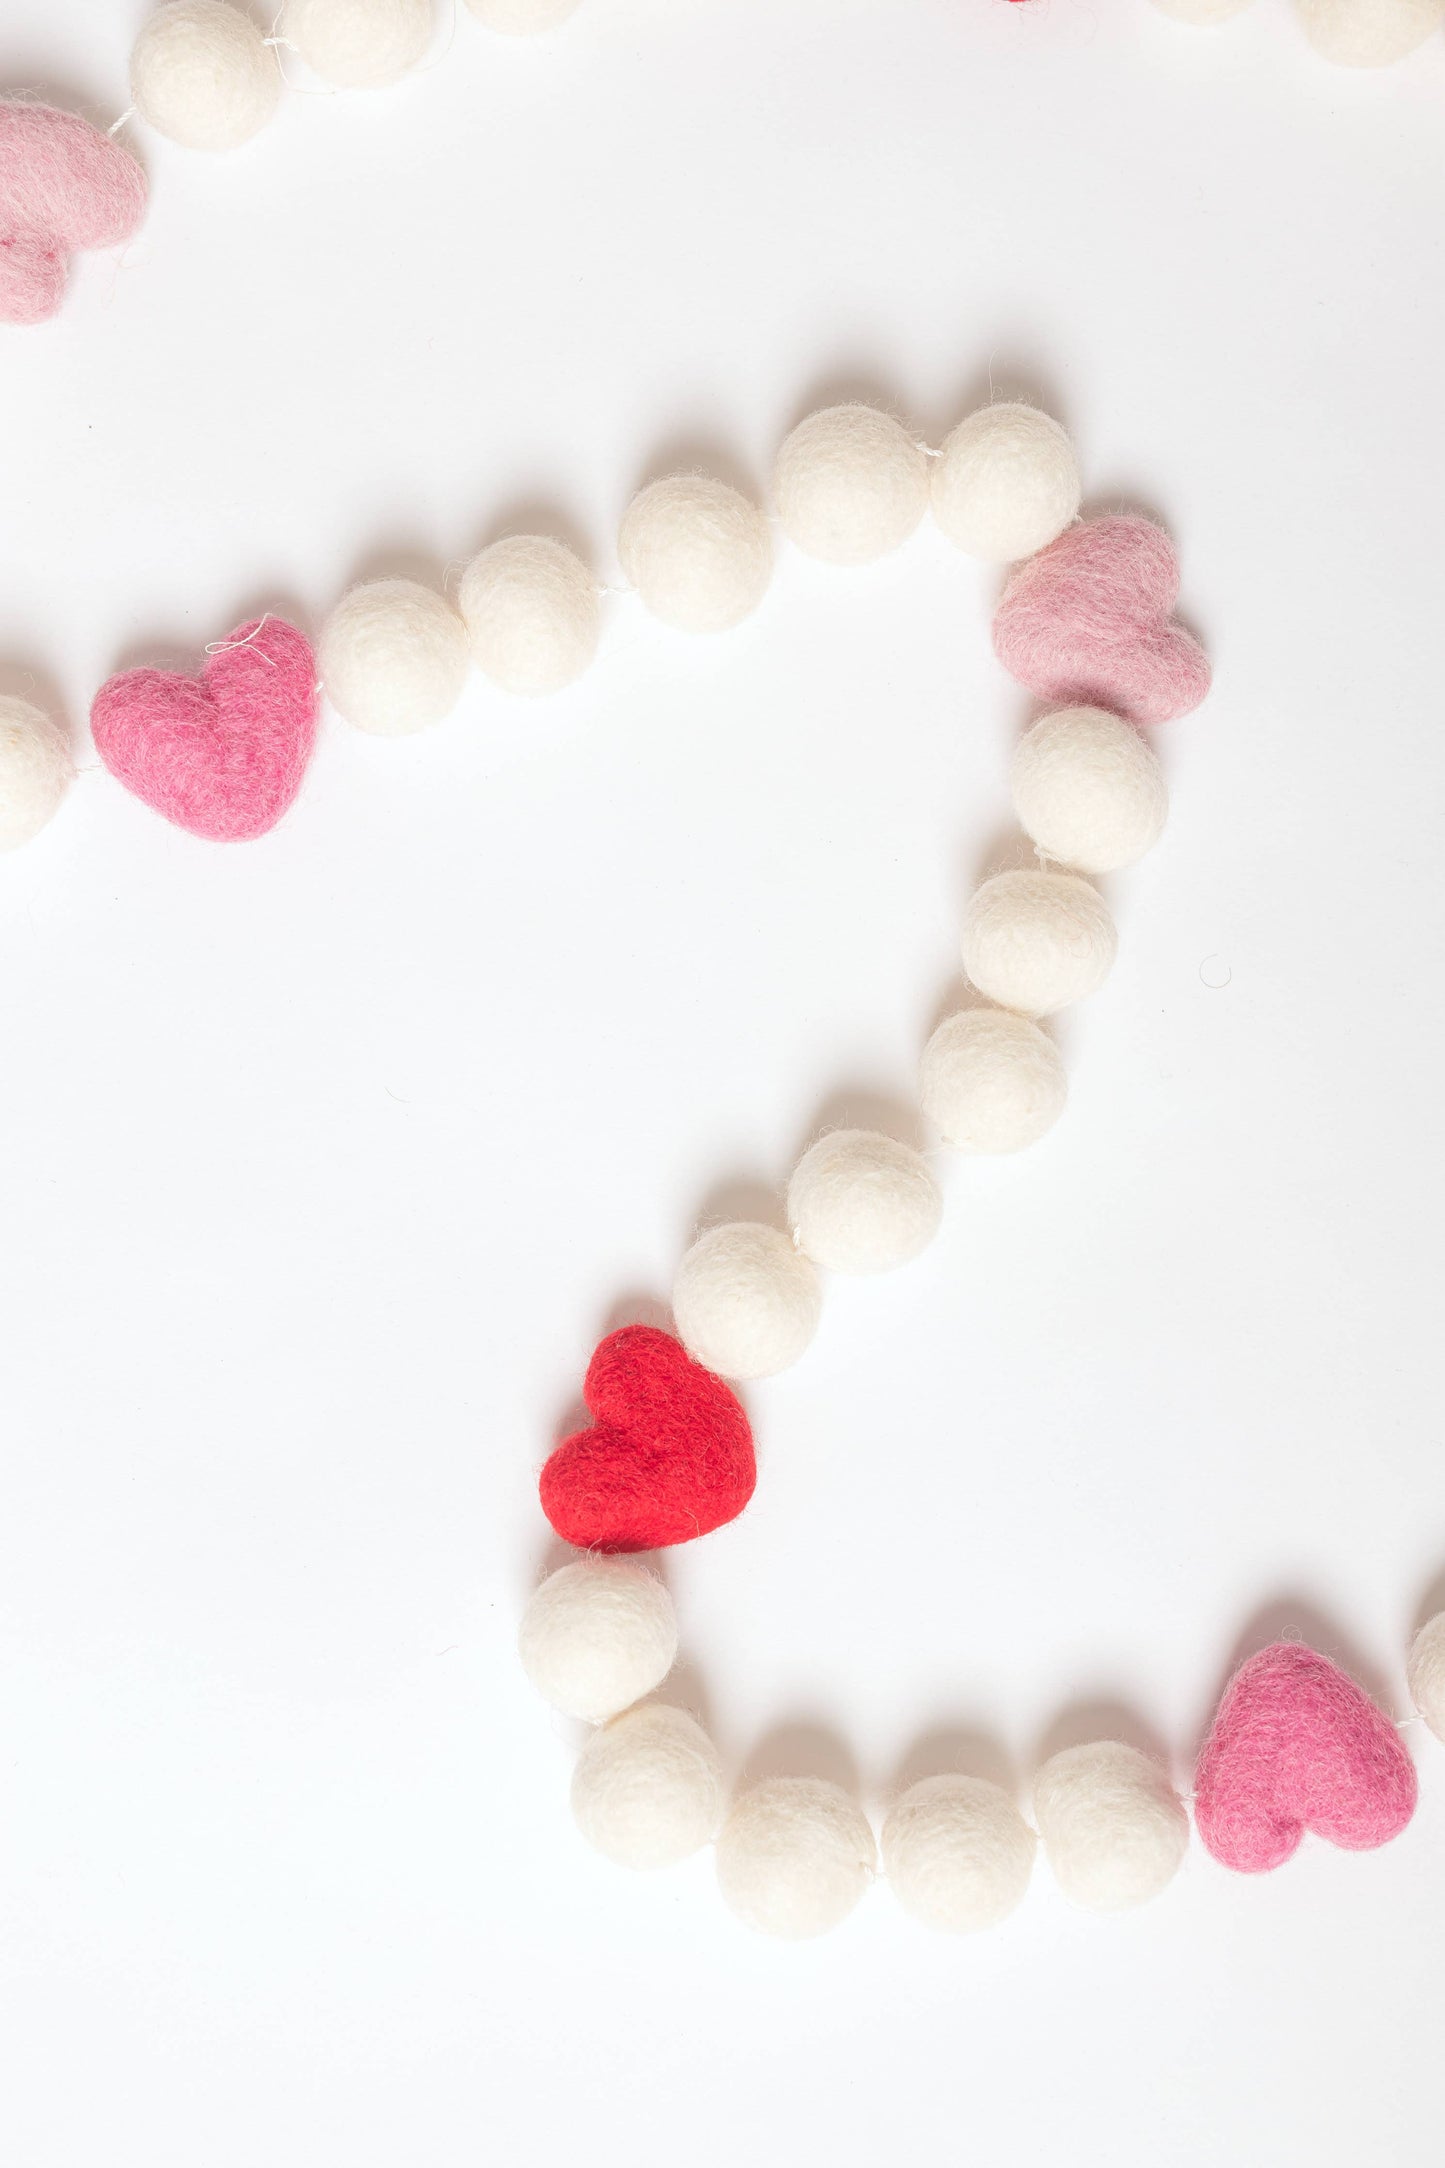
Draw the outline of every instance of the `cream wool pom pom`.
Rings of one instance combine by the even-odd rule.
[[[877,1864],[873,1833],[856,1803],[836,1784],[817,1778],[775,1778],[759,1784],[736,1799],[716,1842],[716,1872],[724,1903],[744,1923],[759,1932],[784,1939],[806,1939],[831,1930],[852,1911],[868,1887]]]
[[[511,536],[492,544],[468,565],[458,590],[458,605],[467,627],[473,659],[490,680],[509,693],[538,697],[559,691],[579,678],[595,656],[600,630],[600,604],[597,583],[575,552],[547,536]]]
[[[920,1153],[884,1134],[845,1129],[821,1137],[802,1158],[791,1179],[787,1196],[787,1215],[799,1248],[818,1265],[841,1273],[872,1273],[892,1268],[918,1255],[935,1236],[941,1220],[942,1197],[937,1183]]]
[[[814,1337],[821,1310],[821,1291],[813,1266],[780,1231],[759,1222],[735,1222],[713,1228],[698,1239],[681,1260],[674,1280],[673,1311],[679,1337],[693,1358],[721,1377],[744,1381],[774,1375],[797,1361]]]
[[[272,118],[282,86],[274,51],[267,46],[257,22],[222,0],[171,0],[144,23],[131,56],[131,97],[140,116],[165,136],[187,148],[209,150],[233,149],[251,138]]]
[[[925,1779],[910,1787],[884,1820],[881,1843],[883,1871],[902,1907],[925,1925],[953,1933],[975,1932],[998,1923],[1016,1908],[1027,1890],[1038,1840],[1001,1787],[978,1777],[944,1775]]]
[[[442,596],[416,582],[398,577],[361,584],[343,598],[323,629],[318,650],[320,673],[330,702],[346,720],[367,733],[388,736],[412,734],[445,717],[457,703],[466,678],[469,656],[465,627]]]
[[[669,1672],[677,1653],[677,1628],[671,1596],[657,1575],[635,1561],[608,1556],[589,1556],[559,1568],[535,1591],[522,1618],[518,1645],[522,1666],[535,1689],[560,1713],[598,1724],[626,1709],[652,1691]]]
[[[933,1034],[924,1052],[921,1076],[921,1108],[949,1145],[968,1152],[1003,1153],[1023,1149],[1041,1137],[1061,1115],[1067,1098],[1067,1075],[1057,1047],[1036,1023],[1010,1012],[979,1008],[962,1011],[946,1019]]]
[[[1158,758],[1137,729],[1104,709],[1076,706],[1043,717],[1019,741],[1012,767],[1012,795],[1021,826],[1044,855],[1087,873],[1107,873],[1135,864],[1159,839],[1168,813],[1167,792]]]
[[[74,769],[69,743],[61,726],[42,710],[19,697],[0,696],[0,850],[14,849],[32,839],[52,818],[73,777]]]
[[[1296,0],[1308,42],[1325,58],[1339,65],[1366,68],[1394,64],[1421,46],[1445,22],[1445,0]]]
[[[1075,453],[1066,432],[1051,417],[1023,403],[989,406],[966,418],[946,440],[932,469],[932,502],[935,519],[945,535],[969,555],[993,562],[1012,562],[1031,555],[1056,538],[1077,516],[1082,495]]]
[[[899,546],[918,526],[928,506],[930,487],[927,455],[893,416],[864,404],[843,404],[819,411],[801,422],[783,443],[775,467],[774,494],[784,532],[807,555],[836,565],[853,566],[874,560]]]
[[[1413,1704],[1437,1738],[1445,1742],[1445,1611],[1433,1617],[1418,1633],[1411,1648],[1407,1665],[1407,1681]]]
[[[718,1753],[698,1723],[684,1711],[662,1704],[647,1704],[626,1710],[589,1737],[576,1764],[571,1793],[573,1814],[587,1842],[615,1863],[641,1871],[670,1866],[691,1855],[712,1839],[722,1816],[724,1797]]]
[[[1095,890],[1077,875],[1053,872],[1009,871],[992,877],[976,891],[965,920],[962,942],[964,967],[972,983],[992,1001],[1030,1017],[1049,1014],[1096,991],[1107,977],[1116,955],[1117,937],[1111,916]]]
[[[1100,1742],[1068,1748],[1051,1757],[1034,1781],[1034,1813],[1052,1870],[1063,1894],[1075,1903],[1100,1912],[1128,1909],[1156,1896],[1178,1872],[1189,1843],[1188,1813],[1162,1770],[1136,1749],[1118,1742]]]
[[[762,512],[728,484],[705,476],[673,476],[654,482],[638,493],[624,515],[619,536],[619,555],[624,574],[650,612],[674,628],[697,633],[727,630],[745,618],[761,601],[772,571],[773,545],[770,527]]]
[[[432,34],[432,0],[288,0],[281,22],[282,35],[317,74],[339,88],[370,88],[391,85],[422,59]]]
[[[555,28],[572,15],[580,4],[580,0],[466,0],[471,11],[489,30],[510,35],[529,35]]]

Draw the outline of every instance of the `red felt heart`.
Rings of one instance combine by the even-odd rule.
[[[1274,1643],[1241,1666],[1224,1694],[1195,1772],[1195,1813],[1201,1839],[1221,1863],[1244,1872],[1268,1871],[1292,1856],[1307,1829],[1346,1849],[1370,1850],[1399,1834],[1413,1815],[1417,1793],[1416,1769],[1394,1726],[1354,1681],[1329,1660],[1299,1643]]]
[[[146,179],[137,161],[118,144],[76,115],[38,104],[9,100],[0,104],[0,322],[35,323],[52,316],[62,303],[70,252],[121,244],[135,231],[146,204]]]
[[[690,1358],[676,1338],[653,1327],[629,1326],[611,1334],[598,1345],[585,1376],[584,1397],[595,1424],[568,1437],[548,1459],[540,1479],[541,1503],[558,1535],[580,1548],[613,1552],[659,1549],[698,1537],[736,1517],[748,1503],[757,1481],[752,1436],[742,1405],[725,1383]]]
[[[143,801],[189,832],[216,840],[249,840],[272,828],[296,797],[314,741],[316,721],[316,671],[311,648],[300,632],[280,619],[268,617],[239,626],[209,659],[198,677],[146,668],[121,673],[100,689],[91,712],[96,749],[107,768]]]
[[[1049,703],[1099,705],[1137,723],[1156,724],[1188,713],[1202,701],[1210,686],[1210,665],[1198,642],[1172,618],[1180,587],[1178,558],[1171,539],[1155,522],[1136,515],[1119,514],[1076,524],[1015,571],[995,612],[993,645],[1001,662],[1020,683]]]

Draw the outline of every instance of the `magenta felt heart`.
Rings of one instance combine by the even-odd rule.
[[[1137,723],[1160,723],[1185,714],[1198,705],[1210,687],[1211,667],[1198,642],[1171,618],[1181,583],[1173,541],[1154,522],[1136,515],[1113,515],[1074,526],[1015,571],[996,610],[993,632],[995,651],[1006,669],[1029,690],[1054,705],[1098,705]]]
[[[95,745],[106,767],[129,789],[167,819],[197,835],[216,840],[249,840],[271,829],[295,798],[313,747],[316,723],[316,670],[311,648],[300,632],[280,619],[268,617],[239,626],[207,661],[198,677],[142,667],[114,677],[96,695],[91,716]]]
[[[1195,1771],[1195,1813],[1201,1839],[1221,1863],[1244,1872],[1268,1871],[1290,1858],[1307,1829],[1348,1850],[1372,1850],[1400,1833],[1413,1815],[1417,1796],[1416,1771],[1396,1729],[1356,1683],[1328,1659],[1297,1643],[1274,1643],[1238,1669],[1224,1694]]]
[[[118,245],[130,237],[140,222],[148,195],[144,173],[133,156],[79,117],[41,104],[0,102],[0,322],[35,323],[54,315],[64,295],[68,257],[73,251]]]

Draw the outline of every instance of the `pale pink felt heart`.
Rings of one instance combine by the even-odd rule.
[[[147,183],[140,165],[126,150],[78,116],[43,105],[12,101],[0,103],[0,321],[35,324],[55,314],[63,298],[69,255],[75,251],[120,245],[136,230],[146,205]]]
[[[1173,541],[1154,522],[1136,515],[1112,515],[1073,526],[1015,571],[998,606],[993,627],[995,652],[1009,673],[1039,697],[1055,705],[1099,705],[1136,723],[1160,723],[1185,714],[1202,702],[1211,682],[1210,665],[1198,642],[1171,618],[1181,583]]]
[[[169,820],[195,834],[218,841],[254,839],[274,826],[296,797],[313,746],[316,726],[317,683],[314,656],[304,636],[286,622],[270,616],[239,626],[207,661],[198,677],[141,667],[115,676],[96,694],[91,719],[96,747],[104,764],[128,789]]]
[[[1236,1672],[1224,1694],[1195,1771],[1195,1815],[1202,1840],[1217,1860],[1242,1872],[1268,1871],[1290,1858],[1308,1829],[1345,1849],[1372,1850],[1400,1833],[1413,1815],[1418,1791],[1415,1767],[1395,1727],[1354,1681],[1331,1661],[1300,1644],[1281,1642],[1252,1657]]]

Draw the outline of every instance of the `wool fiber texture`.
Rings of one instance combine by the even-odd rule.
[[[1137,863],[1158,840],[1167,818],[1168,795],[1158,757],[1136,728],[1102,709],[1076,706],[1043,717],[1026,733],[1016,749],[1011,774],[1013,800],[1020,824],[1042,855],[1086,873],[1105,874]]]
[[[679,1335],[694,1358],[722,1377],[747,1380],[776,1375],[799,1359],[814,1337],[821,1311],[821,1291],[813,1265],[781,1231],[758,1222],[736,1222],[710,1229],[690,1248],[678,1266],[673,1289],[673,1309]]]
[[[542,697],[560,691],[580,677],[594,658],[600,634],[600,600],[596,581],[576,553],[548,536],[510,536],[490,545],[466,568],[459,587],[458,606],[467,629],[473,659],[488,678],[508,693]]]
[[[604,1723],[654,1690],[669,1672],[677,1653],[677,1626],[671,1598],[660,1577],[637,1561],[588,1556],[557,1569],[534,1593],[520,1625],[518,1645],[523,1668],[534,1687],[559,1712],[590,1723]]]
[[[920,1100],[923,1112],[950,1146],[969,1153],[1005,1153],[1024,1149],[1046,1133],[1062,1113],[1067,1099],[1067,1075],[1056,1045],[1035,1022],[1007,1011],[979,1007],[960,1011],[940,1024],[926,1045],[921,1067]]]
[[[719,1888],[726,1906],[754,1931],[787,1940],[808,1939],[831,1930],[845,1919],[867,1890],[876,1868],[876,1847],[871,1828],[856,1803],[837,1785],[824,1779],[799,1777],[764,1780],[736,1799],[718,1837],[715,1857]]]
[[[963,965],[974,987],[1001,1006],[1032,1018],[1050,1014],[1097,991],[1107,977],[1115,958],[1117,938],[1113,920],[1096,890],[1080,876],[1064,872],[1015,870],[992,876],[975,892],[966,915],[962,939]]]
[[[1292,1857],[1307,1829],[1348,1850],[1371,1850],[1401,1833],[1414,1812],[1418,1788],[1413,1762],[1394,1726],[1346,1672],[1300,1643],[1275,1643],[1241,1665],[1225,1691],[1196,1767],[1195,1816],[1201,1839],[1215,1859],[1240,1872],[1267,1872]]]
[[[146,667],[114,676],[95,697],[91,718],[95,744],[103,764],[128,789],[171,822],[201,837],[225,841],[250,840],[272,828],[295,800],[314,745],[317,698],[315,662],[309,644],[300,632],[279,618],[269,617],[239,625],[195,677]]]
[[[619,532],[619,557],[623,571],[646,608],[665,624],[692,633],[722,632],[738,624],[760,604],[770,581],[774,553],[771,526],[759,508],[730,486],[712,477],[679,475],[653,482],[637,494],[624,515]]]
[[[1406,57],[1439,31],[1445,16],[1445,0],[1295,0],[1306,36],[1315,51],[1335,64],[1357,68],[1373,68],[1391,65]]]
[[[861,565],[894,550],[916,530],[928,507],[930,487],[927,455],[895,418],[876,408],[855,402],[823,409],[801,422],[783,443],[775,467],[773,490],[783,531],[804,554],[841,566]]]
[[[1412,1702],[1438,1740],[1445,1741],[1445,1611],[1434,1617],[1421,1629],[1412,1646],[1408,1660],[1407,1678]]]
[[[147,203],[147,182],[139,163],[126,149],[77,116],[42,104],[0,101],[0,323],[33,324],[54,316],[63,300],[71,254],[121,245],[138,229]]]
[[[548,1459],[539,1481],[542,1507],[552,1527],[567,1541],[594,1552],[652,1550],[692,1540],[738,1516],[752,1496],[757,1476],[752,1433],[741,1403],[722,1381],[691,1358],[671,1334],[636,1324],[610,1334],[598,1346],[587,1371],[583,1395],[594,1424],[569,1436]]]
[[[719,1755],[697,1721],[679,1708],[648,1702],[625,1711],[589,1737],[576,1764],[571,1791],[573,1815],[587,1842],[616,1864],[648,1871],[673,1865],[697,1851],[714,1837],[725,1805]]]
[[[339,602],[323,629],[319,646],[320,669],[328,699],[343,718],[366,733],[385,736],[409,735],[446,718],[460,698],[470,665],[466,629],[443,595],[410,579],[386,578],[356,586]]]
[[[1097,706],[1139,724],[1157,724],[1184,715],[1199,705],[1210,687],[1210,665],[1196,639],[1172,619],[1181,579],[1174,543],[1154,521],[1122,513],[1075,525],[1013,573],[994,617],[994,647],[1000,661],[1015,679],[1042,699],[1060,706]]]
[[[1106,1741],[1065,1748],[1044,1764],[1033,1784],[1034,1814],[1053,1874],[1065,1898],[1088,1909],[1105,1912],[1129,1909],[1157,1895],[1176,1875],[1189,1845],[1189,1824],[1186,1810],[1163,1770],[1138,1750],[1121,1742]]]
[[[798,1247],[818,1266],[843,1273],[868,1274],[890,1269],[914,1258],[934,1239],[942,1217],[942,1195],[930,1168],[917,1151],[885,1134],[845,1129],[822,1136],[801,1159],[789,1184],[786,1212]]]
[[[278,63],[256,19],[222,0],[170,0],[145,21],[131,53],[131,95],[142,120],[184,148],[214,151],[235,149],[258,133],[273,116],[283,84]]]
[[[287,0],[280,31],[314,72],[339,89],[381,88],[398,80],[421,60],[431,39],[433,24],[432,0]]]
[[[44,711],[17,696],[0,696],[0,852],[16,848],[30,840],[52,818],[73,778],[74,768],[68,737],[59,723]]]
[[[985,1779],[964,1775],[939,1775],[916,1782],[895,1804],[884,1822],[881,1844],[883,1871],[896,1897],[909,1914],[926,1926],[952,1933],[972,1933],[996,1925],[1019,1905],[1029,1885],[1038,1839],[1005,1791]]]
[[[968,416],[944,442],[931,474],[931,495],[935,520],[945,535],[969,556],[992,562],[1011,562],[1030,555],[1058,536],[1078,514],[1081,488],[1076,456],[1065,430],[1049,415],[1022,403],[999,403]]]

